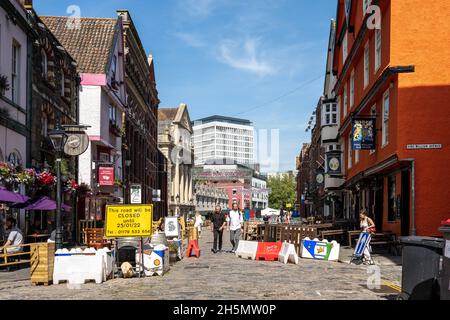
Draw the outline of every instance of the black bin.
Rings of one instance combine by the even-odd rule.
[[[445,253],[443,259],[443,269],[441,275],[441,300],[450,300],[450,219],[443,223],[443,226],[439,229],[443,234],[446,241],[446,246]]]
[[[440,292],[439,279],[442,263],[442,256],[444,245],[444,240],[437,238],[412,236],[414,237],[402,237],[400,240],[403,246],[402,259],[402,293],[398,298],[402,300],[439,300]]]

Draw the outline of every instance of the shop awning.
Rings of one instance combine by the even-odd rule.
[[[0,202],[17,203],[25,203],[29,198],[29,197],[15,193],[15,192],[10,191],[3,187],[0,187]]]
[[[47,197],[42,197],[34,203],[33,203],[23,209],[30,210],[52,211],[56,210],[57,206],[56,202]],[[62,205],[62,209],[65,211],[70,211],[71,207],[67,205],[63,204]]]

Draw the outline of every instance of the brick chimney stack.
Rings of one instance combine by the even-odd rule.
[[[33,7],[33,0],[18,0],[19,3],[26,9],[32,9]]]

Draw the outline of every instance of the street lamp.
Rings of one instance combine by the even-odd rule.
[[[62,203],[61,198],[61,167],[62,155],[64,151],[64,147],[67,141],[68,136],[64,130],[61,126],[58,119],[55,129],[48,132],[48,136],[51,141],[57,157],[56,161],[57,183],[57,197],[56,220],[56,235],[55,240],[57,249],[62,249],[63,241],[63,235],[61,225],[61,214],[62,212],[61,207]]]

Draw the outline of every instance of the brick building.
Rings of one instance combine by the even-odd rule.
[[[450,173],[447,163],[450,158],[450,136],[446,134],[450,125],[450,113],[448,105],[450,98],[450,73],[443,70],[450,70],[448,32],[445,27],[450,9],[450,4],[447,0],[427,1],[414,0],[408,1],[372,0],[373,7],[369,7],[369,1],[359,0],[348,1],[339,0],[337,14],[337,35],[334,50],[333,72],[337,77],[335,91],[340,109],[340,119],[339,138],[344,151],[345,176],[344,193],[344,213],[347,218],[356,218],[360,209],[367,208],[373,216],[379,230],[390,231],[400,234],[439,235],[437,229],[443,219],[448,218],[448,200],[450,193],[447,183]],[[375,150],[352,150],[352,118],[361,117],[376,118],[375,137]],[[377,26],[377,9],[382,15]]]

